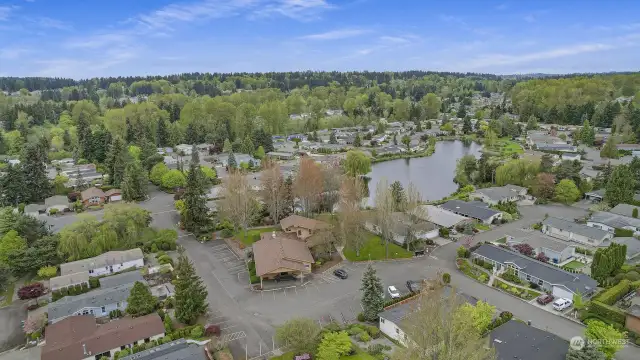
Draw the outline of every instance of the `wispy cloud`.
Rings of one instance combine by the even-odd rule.
[[[366,34],[371,32],[371,30],[365,29],[339,29],[320,33],[308,35],[299,37],[299,39],[312,40],[335,40],[356,37]]]
[[[183,4],[171,4],[159,9],[146,14],[142,14],[132,20],[146,27],[155,29],[171,27],[174,23],[198,21],[235,16],[242,10],[252,8],[260,2],[260,0],[207,0]]]
[[[447,23],[451,23],[458,24],[463,26],[467,26],[467,25],[466,21],[462,18],[457,16],[443,14],[439,15],[440,20]]]
[[[0,59],[14,60],[20,58],[21,56],[30,52],[30,50],[26,48],[20,47],[6,47],[8,48],[4,48],[0,49]]]
[[[507,3],[503,3],[498,5],[495,7],[495,10],[499,11],[503,11],[507,9],[509,6],[509,4]]]
[[[399,44],[406,44],[412,42],[408,38],[396,36],[382,36],[378,39],[383,42]]]
[[[325,0],[278,0],[267,4],[265,6],[255,10],[251,16],[251,18],[263,18],[278,15],[294,19],[300,21],[309,21],[318,19],[322,13],[328,10],[336,8],[336,6],[331,4]]]
[[[33,18],[29,18],[28,21],[40,27],[45,28],[55,29],[62,30],[71,30],[72,26],[71,25],[59,20],[47,17],[37,17]]]
[[[4,21],[7,20],[14,11],[15,10],[19,8],[17,6],[9,5],[0,5],[0,21]]]

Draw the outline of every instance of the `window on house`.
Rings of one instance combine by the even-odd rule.
[[[145,343],[149,343],[150,342],[150,338],[145,338],[144,341]]]
[[[380,322],[383,323],[385,323],[385,319],[384,318],[380,318]]]
[[[298,236],[301,236],[302,233],[301,230],[298,230],[297,232]]]
[[[538,285],[542,286],[543,284],[543,280],[538,280]]]
[[[93,274],[94,270],[89,270],[89,274]]]
[[[400,331],[397,327],[395,330],[398,335],[400,332]]]
[[[104,313],[106,310],[105,306],[102,306],[101,309],[102,312]]]
[[[531,276],[529,275],[526,276],[527,281],[531,281]]]

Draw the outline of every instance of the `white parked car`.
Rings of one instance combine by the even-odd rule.
[[[558,311],[561,311],[568,308],[572,305],[572,300],[571,300],[564,298],[559,298],[553,302],[553,308]]]
[[[398,298],[400,297],[400,293],[395,286],[389,286],[388,288],[388,292],[392,299],[393,298]]]

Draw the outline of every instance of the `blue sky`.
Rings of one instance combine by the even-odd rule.
[[[638,70],[640,62],[640,2],[629,0],[603,1],[590,0],[534,1],[335,0],[83,0],[0,0],[0,76],[56,76],[78,78],[102,76],[165,74],[184,72],[237,72],[313,70],[404,70],[415,69],[441,71],[484,72],[503,74],[540,72],[551,73],[593,72]]]

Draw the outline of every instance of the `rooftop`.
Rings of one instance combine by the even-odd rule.
[[[591,217],[589,221],[604,224],[616,228],[623,228],[627,226],[632,226],[640,228],[640,219],[621,215],[610,212],[605,212],[601,211],[599,212],[595,212]]]
[[[163,344],[144,351],[139,352],[135,354],[120,358],[120,360],[205,360],[207,359],[204,348],[195,344],[190,344],[184,339],[180,339],[178,340]]]
[[[146,282],[139,271],[130,271],[106,277],[99,279],[100,284],[101,288],[110,288],[133,283],[137,281],[142,282],[146,284]]]
[[[627,204],[618,204],[608,212],[628,217],[633,217],[633,213],[634,209],[638,209],[636,211],[640,212],[640,206],[636,206]]]
[[[421,208],[424,208],[423,212],[426,213],[424,220],[429,221],[439,226],[448,228],[456,225],[462,222],[467,220],[467,218],[461,215],[456,214],[442,208],[431,205],[422,205]]]
[[[462,201],[458,200],[451,200],[439,206],[442,208],[448,210],[473,218],[477,219],[486,220],[501,212],[483,206],[479,206],[475,204]]]
[[[93,290],[87,293],[75,296],[67,296],[53,303],[49,304],[48,310],[49,320],[50,321],[70,316],[77,311],[88,307],[95,308],[126,301],[135,283],[130,283],[111,288],[99,289]]]
[[[261,234],[261,239],[253,244],[253,250],[255,261],[257,276],[262,276],[280,268],[285,268],[298,271],[302,271],[307,270],[303,263],[313,263],[313,258],[305,242],[293,238],[284,233],[270,233],[266,232]]]
[[[123,251],[110,251],[93,258],[85,259],[63,264],[60,265],[61,275],[64,275],[101,268],[109,265],[118,264],[139,259],[143,259],[142,249],[137,248]]]
[[[331,225],[323,221],[313,219],[297,215],[294,214],[280,220],[281,227],[284,229],[288,228],[292,226],[298,227],[306,229],[313,230],[329,228]]]
[[[506,185],[501,187],[493,187],[478,189],[474,192],[482,194],[495,201],[502,201],[509,198],[516,196],[522,191],[527,189],[522,187],[513,185]]]
[[[511,320],[506,323],[498,327],[491,331],[490,336],[493,345],[496,349],[498,360],[537,360],[541,359],[548,360],[564,360],[568,351],[568,342],[548,332],[538,329],[516,320]]]
[[[77,273],[60,276],[54,277],[49,280],[49,284],[50,288],[55,289],[77,284],[86,283],[89,281],[89,276],[88,272],[80,272],[82,273]]]
[[[545,225],[562,230],[571,232],[592,239],[602,240],[604,238],[609,234],[607,231],[599,229],[585,225],[576,223],[572,221],[567,220],[553,217],[549,217],[542,221],[542,224]]]
[[[515,252],[499,247],[487,244],[483,244],[473,253],[504,264],[508,263],[512,263],[518,267],[521,271],[555,285],[562,285],[573,292],[579,292],[583,294],[588,294],[597,288],[597,282],[588,276],[583,274],[576,274],[570,273],[552,265],[546,264]]]
[[[539,248],[546,248],[554,251],[561,252],[568,247],[573,247],[574,245],[570,243],[558,240],[552,237],[543,234],[539,232],[534,232],[529,235],[525,237],[514,238],[508,241],[511,244],[521,243],[525,243],[531,245],[534,249]]]

